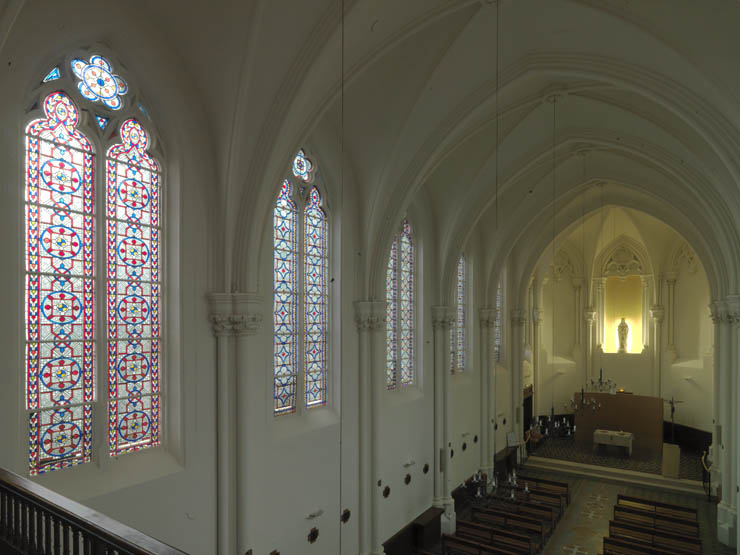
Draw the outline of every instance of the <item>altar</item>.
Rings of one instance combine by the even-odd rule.
[[[576,428],[576,442],[583,448],[592,448],[594,444],[594,431],[599,430],[630,433],[631,438],[624,437],[616,439],[624,443],[629,442],[636,455],[647,454],[654,455],[662,453],[663,435],[663,400],[660,398],[621,393],[616,394],[591,392],[585,394],[586,408],[576,411],[574,417]],[[574,402],[581,406],[581,391],[574,394]],[[592,398],[597,408],[592,408]]]
[[[632,456],[632,446],[634,437],[634,433],[629,432],[598,429],[593,432],[593,449],[596,451],[599,445],[613,445],[626,448],[629,456]]]

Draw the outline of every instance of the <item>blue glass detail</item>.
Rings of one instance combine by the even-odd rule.
[[[42,82],[44,83],[59,79],[60,77],[60,71],[58,67],[54,67],[43,79]]]
[[[109,122],[109,118],[104,117],[99,115],[95,115],[95,116],[97,123],[101,130],[105,129]]]

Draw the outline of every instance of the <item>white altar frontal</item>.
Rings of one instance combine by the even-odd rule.
[[[601,429],[596,429],[593,433],[593,449],[596,450],[599,444],[610,445],[614,445],[627,448],[629,456],[632,456],[632,447],[634,434],[630,432],[605,430]]]

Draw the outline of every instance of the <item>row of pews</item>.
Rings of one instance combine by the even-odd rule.
[[[508,482],[499,484],[495,491],[489,494],[482,494],[481,483],[486,484],[484,475],[481,480],[470,479],[455,496],[456,504],[466,506],[461,510],[456,508],[458,515],[455,535],[442,535],[442,555],[466,555],[523,554],[534,555],[541,552],[570,502],[570,494],[566,483],[519,476]]]
[[[701,539],[697,513],[695,509],[632,497],[620,494],[614,509],[613,518],[609,524],[609,536],[603,539],[603,555],[635,555],[639,554],[680,555],[701,554]]]

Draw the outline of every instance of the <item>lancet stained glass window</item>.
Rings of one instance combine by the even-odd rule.
[[[313,186],[308,191],[302,186],[295,190],[287,178],[282,184],[273,212],[273,285],[274,307],[273,334],[274,348],[274,415],[293,413],[297,410],[297,391],[303,390],[305,407],[309,409],[325,405],[327,401],[329,296],[328,283],[329,256],[328,251],[328,221],[319,189]],[[293,175],[305,183],[312,183],[314,165],[300,149],[292,164]]]
[[[160,263],[160,169],[158,163],[147,151],[149,144],[148,134],[136,119],[128,119],[120,127],[121,143],[110,147],[107,153],[106,177],[107,181],[106,209],[107,247],[106,267],[107,281],[108,410],[109,416],[108,435],[110,454],[116,455],[158,445],[160,441],[160,292],[161,286]]]
[[[394,389],[399,383],[403,386],[412,384],[415,378],[414,371],[414,270],[414,243],[410,224],[404,219],[400,235],[393,240],[386,274],[387,316],[387,372],[386,379],[388,389]]]
[[[305,377],[305,401],[308,408],[324,405],[326,401],[326,394],[328,329],[327,325],[328,315],[328,291],[327,284],[328,262],[328,229],[326,216],[321,207],[321,196],[317,188],[313,187],[309,194],[308,202],[304,211],[304,259],[303,263],[304,273],[304,335]]]
[[[286,179],[282,185],[274,208],[273,225],[273,241],[274,351],[274,414],[294,412],[296,408],[297,364],[297,278],[297,213],[296,206],[292,198],[292,186]]]
[[[450,341],[451,347],[450,366],[451,372],[460,371],[465,370],[466,344],[466,335],[465,331],[466,319],[466,311],[465,307],[466,299],[466,279],[465,256],[463,253],[459,259],[457,267],[456,298],[456,317],[455,324],[450,331]]]
[[[494,332],[493,336],[494,342],[494,360],[497,362],[501,361],[502,355],[502,331],[503,309],[503,290],[501,281],[499,281],[497,288],[495,306],[496,310],[494,326]]]
[[[44,103],[45,118],[31,121],[26,128],[25,210],[26,214],[26,304],[25,327],[26,351],[26,408],[29,412],[29,469],[33,475],[90,461],[92,438],[92,403],[95,399],[95,302],[93,149],[87,138],[77,130],[78,110],[67,95],[60,92],[49,94]]]

